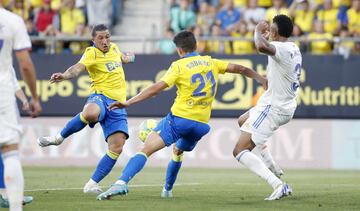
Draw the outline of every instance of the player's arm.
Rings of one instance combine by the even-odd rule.
[[[117,102],[111,104],[108,108],[111,110],[117,109],[120,108],[124,108],[137,103],[143,101],[147,99],[155,96],[163,90],[168,87],[168,84],[163,81],[160,81],[143,90],[138,94],[127,101],[125,102],[121,102],[117,101]]]
[[[61,82],[61,81],[71,79],[76,77],[82,72],[86,70],[86,66],[84,64],[78,63],[69,68],[63,73],[56,73],[52,74],[51,78],[50,79],[50,83]]]
[[[227,67],[226,72],[230,73],[241,74],[254,79],[263,86],[266,91],[267,88],[267,79],[264,77],[260,75],[255,71],[251,69],[241,65],[230,63],[229,64]]]
[[[30,104],[30,108],[31,110],[30,115],[33,117],[37,117],[40,113],[42,109],[40,103],[38,95],[36,91],[36,72],[28,51],[26,50],[20,50],[22,51],[17,51],[16,50],[15,55],[19,64],[21,74],[30,91],[32,98]],[[23,103],[24,105],[24,103],[23,99],[21,99]],[[24,96],[26,100],[26,98],[24,95],[23,98]]]
[[[263,22],[258,23],[255,28],[254,36],[254,40],[255,46],[258,52],[263,53],[267,55],[274,56],[276,52],[276,49],[274,45],[270,44],[270,43],[267,39],[268,34],[269,36],[269,27],[267,23],[263,21]]]
[[[135,54],[130,52],[129,52],[122,54],[121,59],[123,63],[131,63],[135,61]]]

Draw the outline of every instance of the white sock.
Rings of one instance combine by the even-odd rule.
[[[261,158],[262,160],[268,168],[274,168],[275,164],[275,162],[267,146],[261,146],[257,147],[260,153]]]
[[[92,185],[98,184],[98,183],[94,181],[94,180],[90,178],[87,184]]]
[[[64,139],[59,132],[55,137],[55,139],[58,143],[62,143],[64,140]]]
[[[283,183],[282,182],[282,181],[275,176],[265,165],[257,156],[248,150],[243,150],[245,151],[240,152],[236,157],[237,160],[248,168],[254,173],[263,179],[274,189]]]
[[[118,180],[114,183],[117,184],[122,185],[127,184],[122,180]]]
[[[23,174],[18,151],[9,151],[11,152],[7,152],[2,155],[3,159],[4,167],[4,175],[7,194],[10,206],[10,211],[22,211],[22,206],[24,187],[24,181]]]

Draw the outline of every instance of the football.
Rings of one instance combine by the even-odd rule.
[[[144,143],[149,133],[157,126],[158,122],[157,120],[151,119],[146,119],[148,120],[144,120],[139,126],[139,130],[138,135],[139,139]]]

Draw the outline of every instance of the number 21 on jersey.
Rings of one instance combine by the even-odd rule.
[[[193,96],[196,97],[200,97],[205,96],[208,94],[203,90],[208,83],[211,83],[211,96],[214,96],[215,94],[216,83],[215,78],[212,72],[212,70],[211,70],[206,74],[205,78],[201,73],[194,74],[191,78],[191,83],[196,85],[199,80],[199,84],[195,90],[194,89]]]

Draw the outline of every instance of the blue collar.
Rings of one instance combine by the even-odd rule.
[[[189,53],[182,57],[185,58],[196,56],[199,56],[200,54],[199,53],[194,51],[194,52]]]

